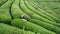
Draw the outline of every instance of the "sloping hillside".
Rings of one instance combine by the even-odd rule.
[[[60,0],[0,0],[0,34],[60,34]]]

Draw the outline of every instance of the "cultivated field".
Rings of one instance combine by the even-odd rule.
[[[0,0],[0,34],[60,34],[60,0]],[[23,19],[22,20],[22,15],[25,15],[25,18]]]

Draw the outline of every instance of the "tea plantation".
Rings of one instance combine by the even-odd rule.
[[[60,0],[0,0],[0,34],[60,34]],[[22,15],[25,15],[25,18],[23,19],[22,20]]]

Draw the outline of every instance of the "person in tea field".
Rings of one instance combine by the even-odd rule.
[[[21,15],[22,20],[25,20],[26,18],[26,14],[22,14],[24,15]]]

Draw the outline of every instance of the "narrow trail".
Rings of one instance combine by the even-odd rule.
[[[9,10],[10,15],[12,20],[13,20],[13,16],[11,12],[11,8],[13,3],[14,3],[15,0],[11,3]]]

